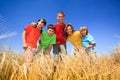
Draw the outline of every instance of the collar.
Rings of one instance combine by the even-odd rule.
[[[88,38],[90,34],[89,33],[85,36],[82,36]]]

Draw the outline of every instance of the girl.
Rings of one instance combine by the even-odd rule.
[[[38,41],[40,34],[41,36],[41,30],[46,24],[46,20],[44,19],[39,19],[37,23],[33,23],[24,28],[24,30],[22,34],[23,46],[24,51],[25,55],[25,62],[27,66],[30,66],[33,61],[33,56],[35,55],[35,51],[37,47],[37,39]]]
[[[74,47],[74,53],[75,55],[81,52],[80,51],[80,50],[82,46],[82,38],[81,40],[82,36],[79,31],[75,31],[72,25],[70,24],[66,24],[65,28],[64,29],[64,37],[66,40],[71,42]]]

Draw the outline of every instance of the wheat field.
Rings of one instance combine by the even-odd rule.
[[[97,64],[92,64],[94,63],[88,64],[83,56],[77,56],[63,55],[63,60],[59,62],[59,63],[57,66],[56,72],[54,72],[53,63],[53,59],[47,56],[43,57],[36,57],[35,56],[34,61],[31,67],[26,67],[24,64],[24,55],[23,55],[19,53],[16,54],[16,53],[9,51],[5,53],[3,52],[0,53],[0,80],[120,80],[120,46],[118,46],[112,54],[108,56],[101,56],[97,57]]]

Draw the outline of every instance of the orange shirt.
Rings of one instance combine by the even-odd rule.
[[[23,29],[26,31],[26,41],[27,45],[33,48],[36,48],[37,46],[37,40],[39,39],[40,35],[40,30],[38,28],[34,28],[32,24],[29,25]]]
[[[65,24],[60,25],[56,23],[55,25],[54,23],[55,28],[56,40],[56,44],[66,43],[66,41],[63,36],[63,30],[65,26]]]

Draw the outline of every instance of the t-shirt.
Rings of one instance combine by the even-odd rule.
[[[33,27],[33,25],[31,24],[24,28],[25,32],[26,30],[26,41],[27,45],[33,48],[36,48],[37,46],[37,41],[39,38],[40,34],[40,30],[37,28]]]
[[[66,43],[66,41],[63,36],[63,30],[65,26],[65,24],[60,25],[57,23],[53,25],[55,26],[56,41],[56,44]]]
[[[72,43],[74,47],[78,48],[82,47],[82,36],[79,31],[74,31],[72,35],[68,36],[67,40],[71,42]]]
[[[37,45],[41,48],[48,49],[49,45],[51,44],[55,44],[56,42],[56,35],[54,34],[51,36],[50,37],[46,31],[42,31],[42,33],[40,37],[41,43],[40,43]]]
[[[88,33],[88,35],[84,37],[83,35],[82,40],[82,42],[83,46],[81,47],[85,48],[87,48],[85,47],[91,44],[95,44],[96,43],[93,37],[93,36]],[[92,48],[89,48],[88,51],[94,50],[93,46]]]

